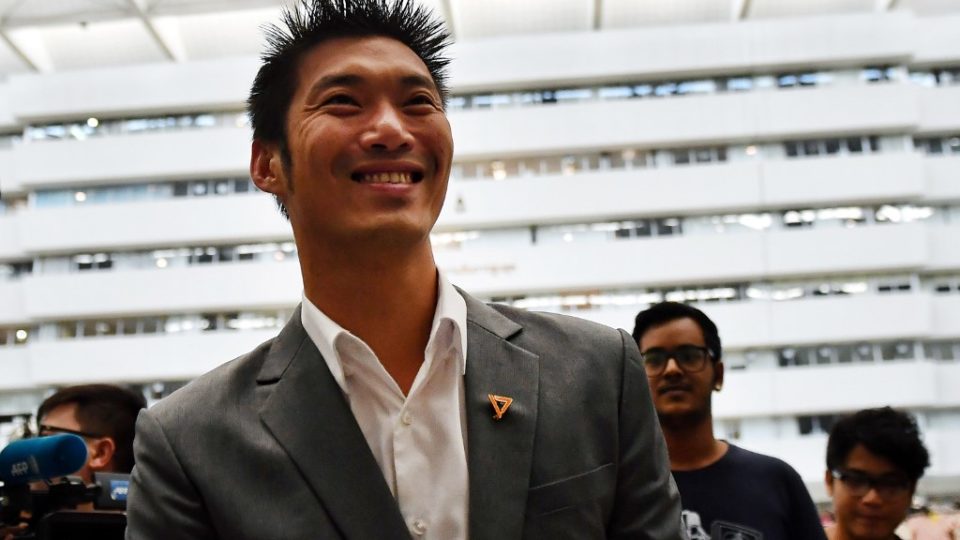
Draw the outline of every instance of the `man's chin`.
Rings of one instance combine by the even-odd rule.
[[[850,528],[850,532],[853,533],[855,538],[867,540],[884,540],[890,538],[890,523],[860,518],[854,522]]]
[[[695,408],[688,404],[668,403],[666,404],[660,404],[656,407],[658,416],[661,426],[667,429],[682,429],[698,425],[705,421],[709,421],[711,416],[709,408]]]

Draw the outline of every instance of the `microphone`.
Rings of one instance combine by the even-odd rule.
[[[71,433],[54,435],[12,442],[0,452],[0,480],[6,485],[17,485],[69,475],[81,469],[87,461],[87,447],[84,439]]]

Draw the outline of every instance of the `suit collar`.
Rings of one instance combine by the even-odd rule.
[[[290,319],[275,339],[267,354],[256,381],[259,384],[274,382],[278,381],[290,365],[299,350],[303,345],[303,340],[307,337],[301,321],[301,306],[298,305]]]
[[[491,307],[457,288],[457,290],[463,297],[467,306],[467,317],[468,323],[473,323],[483,328],[488,332],[502,339],[506,340],[512,337],[522,330],[522,326]],[[468,344],[470,337],[468,332]],[[469,344],[468,346],[468,356],[469,354]]]
[[[537,355],[510,342],[523,327],[501,313],[466,294],[462,293],[467,303],[468,317],[468,357],[465,381],[465,401],[467,424],[468,467],[470,474],[470,496],[469,529],[471,538],[522,538],[538,411],[539,359]],[[495,419],[489,394],[513,398],[513,402],[500,420]]]
[[[260,418],[266,428],[283,448],[320,501],[343,536],[349,538],[410,539],[406,524],[346,400],[316,347],[302,328],[299,307],[270,348],[257,380],[261,397]]]
[[[272,345],[257,380],[265,394],[260,412],[262,421],[292,459],[346,538],[409,538],[406,525],[348,405],[325,363],[302,326],[299,307]],[[465,380],[465,415],[467,419],[467,458],[470,477],[469,528],[471,538],[521,538],[522,534],[537,418],[539,379],[539,356],[508,341],[522,331],[522,325],[460,290],[467,306],[468,359]],[[495,420],[489,394],[510,397],[514,400],[501,420]],[[304,419],[321,417],[316,423]]]

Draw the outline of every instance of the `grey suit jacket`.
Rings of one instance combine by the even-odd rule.
[[[469,529],[472,540],[532,538],[605,538],[680,539],[679,499],[635,342],[626,333],[577,319],[488,306],[466,295],[468,351],[465,393],[469,481]],[[279,335],[248,354],[217,368],[139,415],[135,444],[136,461],[128,501],[128,540],[214,538],[231,539],[409,539],[408,528],[341,391],[303,327],[298,310]],[[488,393],[513,397],[514,402],[501,420],[494,420]]]

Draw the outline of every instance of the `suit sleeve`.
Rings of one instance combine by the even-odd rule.
[[[138,417],[134,444],[135,466],[132,473],[127,506],[128,525],[126,532],[126,540],[152,540],[217,538],[209,522],[201,499],[195,488],[186,475],[158,420],[147,410],[143,410]]]
[[[631,336],[621,330],[623,370],[619,417],[619,458],[616,501],[606,537],[613,539],[683,539],[680,528],[681,510],[679,493],[672,477],[665,442],[653,407],[646,375],[642,367],[637,347]]]

